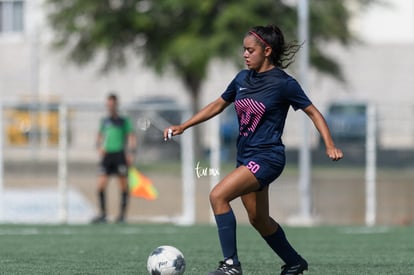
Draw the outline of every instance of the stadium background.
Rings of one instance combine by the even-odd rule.
[[[2,31],[0,39],[0,90],[3,109],[3,139],[4,175],[2,191],[2,221],[7,222],[58,222],[57,197],[57,119],[54,112],[58,103],[72,104],[69,113],[70,144],[68,177],[69,183],[69,220],[73,222],[85,222],[94,214],[95,206],[94,194],[97,156],[93,146],[99,118],[104,114],[102,107],[107,91],[117,91],[125,108],[143,101],[150,95],[159,95],[186,107],[190,101],[184,87],[170,72],[161,77],[155,75],[137,60],[124,69],[103,76],[97,74],[98,61],[81,69],[65,62],[62,56],[47,47],[52,35],[46,23],[41,1],[24,1],[24,25],[20,31]],[[365,43],[345,49],[337,45],[326,45],[326,49],[340,62],[348,81],[346,85],[311,71],[308,95],[326,115],[332,102],[360,103],[373,104],[377,107],[378,136],[378,224],[410,224],[414,218],[414,205],[408,194],[412,193],[414,133],[414,80],[411,76],[414,66],[414,5],[408,1],[393,1],[395,8],[375,7],[352,21],[353,29],[361,35]],[[312,189],[313,213],[320,222],[327,224],[364,224],[364,191],[365,155],[364,144],[343,143],[346,159],[334,165],[326,161],[318,144],[317,134],[313,133],[312,140],[314,169],[312,175]],[[181,212],[181,180],[178,145],[154,144],[153,133],[136,130],[142,139],[137,157],[137,167],[152,179],[161,196],[155,201],[133,199],[130,210],[130,221],[146,220],[154,216],[173,216]],[[289,167],[272,190],[272,212],[284,223],[298,212],[298,189],[297,152],[300,141],[300,114],[291,112],[284,137],[288,150]],[[203,87],[203,102],[207,102],[220,94],[237,70],[230,65],[215,60],[211,66],[208,78]],[[208,204],[209,177],[196,178],[196,222],[205,223],[211,219]],[[27,141],[27,130],[20,123],[27,118],[27,106],[34,100],[39,98],[45,119],[39,119],[38,125],[43,125],[32,140]],[[111,185],[109,202],[115,216],[118,194],[115,183]],[[205,168],[209,166],[207,153],[195,161],[193,170],[199,160]],[[227,157],[220,170],[222,176],[231,166]],[[204,127],[203,143],[206,147],[209,142],[208,128]],[[240,221],[246,222],[245,216],[240,214]],[[230,152],[223,150],[223,156]],[[231,148],[225,143],[224,149]],[[236,201],[236,209],[241,210]]]

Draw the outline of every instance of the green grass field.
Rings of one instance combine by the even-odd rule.
[[[221,257],[215,227],[210,225],[183,226],[144,224],[135,224],[115,225],[0,225],[0,274],[146,274],[146,261],[149,254],[155,247],[165,244],[176,246],[183,252],[187,263],[186,274],[201,275],[215,268]],[[286,227],[285,230],[291,242],[308,261],[310,269],[306,274],[388,274],[414,274],[414,227],[375,227],[369,228],[355,227],[322,227],[300,228]],[[253,275],[279,274],[281,263],[252,228],[244,225],[238,225],[239,256],[243,264],[244,274]]]

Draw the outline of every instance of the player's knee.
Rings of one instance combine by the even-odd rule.
[[[260,231],[266,226],[267,218],[269,217],[264,217],[255,213],[249,213],[248,215],[250,224],[257,230]]]
[[[213,209],[218,209],[225,205],[229,204],[228,203],[222,194],[214,189],[210,192],[209,196],[209,200],[211,205]]]
[[[211,205],[213,206],[217,203],[219,199],[219,195],[218,193],[214,191],[214,189],[210,192],[209,196],[209,200]]]
[[[105,191],[106,187],[106,185],[107,185],[105,181],[99,181],[97,187],[98,191]]]
[[[249,221],[252,226],[256,228],[260,223],[260,219],[256,216],[258,215],[250,215],[249,213]]]
[[[120,177],[119,180],[119,185],[121,190],[123,191],[127,191],[128,189],[128,182],[126,177]]]

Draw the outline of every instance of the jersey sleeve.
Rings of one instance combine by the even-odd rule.
[[[131,119],[128,117],[125,118],[124,129],[125,133],[130,134],[134,132],[134,129],[132,125]]]
[[[231,81],[231,82],[221,96],[226,102],[234,102],[235,100],[237,88],[236,90],[236,78]]]
[[[291,78],[287,80],[286,87],[284,95],[286,99],[293,108],[295,111],[299,109],[303,109],[311,105],[312,103],[299,84],[295,79]]]
[[[243,81],[245,79],[248,72],[248,70],[243,70],[239,72],[231,82],[221,96],[226,102],[234,102],[237,94],[238,89]]]
[[[98,132],[99,134],[103,134],[104,130],[105,119],[102,118],[100,121],[99,126]]]

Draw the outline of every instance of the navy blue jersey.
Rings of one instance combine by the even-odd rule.
[[[253,70],[243,70],[237,74],[222,95],[223,99],[228,102],[233,102],[237,113],[239,124],[239,136],[237,142],[237,157],[238,165],[243,164],[248,166],[250,159],[255,158],[254,165],[258,159],[275,164],[279,163],[279,166],[284,167],[284,146],[282,142],[282,136],[287,115],[290,105],[296,110],[305,108],[312,104],[296,80],[279,68],[260,73]]]

